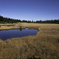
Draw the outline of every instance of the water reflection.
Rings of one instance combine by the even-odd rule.
[[[18,29],[21,31],[22,31],[22,29]]]

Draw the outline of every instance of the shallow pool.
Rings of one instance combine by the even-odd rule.
[[[26,29],[22,29],[18,30],[20,29],[10,30],[6,30],[0,31],[0,39],[5,40],[18,37],[31,36],[29,35],[33,36],[31,35],[36,35],[38,31],[39,30],[25,28]]]

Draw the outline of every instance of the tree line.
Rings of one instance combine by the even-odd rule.
[[[38,20],[40,21],[36,20],[38,21],[34,21],[32,20],[33,21],[27,20],[29,21],[25,20],[22,20],[22,21],[19,19],[15,19],[7,18],[6,16],[6,18],[2,16],[0,16],[0,23],[15,23],[20,22],[33,23],[52,23],[59,24],[59,19],[51,20],[44,20],[46,21]]]

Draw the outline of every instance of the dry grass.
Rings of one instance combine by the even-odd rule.
[[[0,59],[26,59],[33,58],[48,59],[59,59],[59,24],[38,24],[34,23],[36,24],[30,23],[14,23],[15,26],[13,28],[15,28],[21,26],[24,28],[26,27],[31,28],[37,29],[40,31],[36,33],[38,34],[35,36],[30,36],[18,38],[14,38],[3,41],[4,40],[0,40]],[[6,29],[4,28],[9,29],[7,28],[9,27],[1,27],[0,29]],[[11,28],[12,30],[12,26]],[[9,28],[10,29],[10,26]]]

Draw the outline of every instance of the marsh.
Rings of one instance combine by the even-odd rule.
[[[40,24],[36,23],[38,24],[34,23],[17,23],[13,24],[15,26],[8,26],[10,27],[6,26],[2,26],[1,25],[0,30],[4,30],[2,31],[0,31],[0,38],[3,39],[3,38],[7,40],[0,40],[0,53],[1,51],[0,55],[0,59],[17,59],[18,56],[19,58],[20,59],[27,59],[28,57],[28,59],[33,57],[34,59],[34,57],[44,59],[59,59],[59,24],[42,24],[38,23]],[[29,34],[29,36],[17,37],[9,38],[11,36],[18,36],[16,35],[20,36],[21,35],[26,35],[24,34]],[[23,26],[21,28],[23,29],[19,30],[20,26]],[[35,35],[30,35],[33,34],[34,34],[35,32]],[[6,25],[6,24],[4,24],[2,25]],[[17,34],[18,32],[19,34],[20,35]],[[8,25],[10,24],[7,24],[7,26]],[[13,29],[15,30],[10,30]],[[9,39],[6,38],[8,37]],[[3,36],[4,34],[4,38]]]

